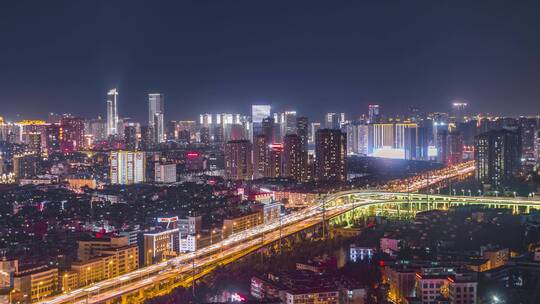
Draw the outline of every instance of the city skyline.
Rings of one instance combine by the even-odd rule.
[[[539,8],[537,3],[510,6],[503,2],[475,3],[454,2],[440,5],[429,2],[382,4],[347,3],[328,7],[322,2],[307,2],[260,4],[239,1],[232,3],[163,3],[158,6],[136,2],[94,3],[75,6],[67,2],[57,7],[42,3],[22,2],[0,9],[0,17],[6,24],[0,32],[11,45],[0,50],[3,72],[0,76],[0,99],[4,105],[2,115],[12,120],[22,117],[41,117],[44,107],[84,117],[106,116],[104,110],[94,105],[105,100],[104,92],[116,86],[121,94],[118,101],[119,114],[142,121],[147,114],[147,93],[160,92],[167,96],[167,111],[171,119],[185,119],[206,112],[248,112],[251,104],[270,104],[277,108],[294,110],[311,117],[339,109],[357,116],[371,103],[380,104],[382,108],[403,112],[412,106],[431,111],[446,111],[454,99],[469,102],[473,112],[489,112],[518,116],[538,113],[534,106],[540,100],[538,68],[540,45],[534,37],[540,26],[534,12]],[[146,21],[145,15],[163,16],[160,23]]]

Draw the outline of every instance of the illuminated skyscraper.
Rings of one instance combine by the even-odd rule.
[[[246,140],[238,140],[236,141],[230,141],[225,144],[225,149],[224,153],[225,161],[225,178],[235,180],[248,180],[252,179],[253,172],[252,171],[252,146],[250,141]]]
[[[254,141],[256,136],[262,133],[262,126],[263,120],[270,116],[271,116],[271,109],[270,105],[252,105],[251,128],[251,136],[253,143]]]
[[[279,143],[269,144],[268,153],[266,173],[266,177],[274,178],[283,176],[283,163],[282,159],[283,155],[283,144]]]
[[[65,117],[61,119],[60,128],[60,148],[63,153],[71,153],[78,150],[82,149],[84,141],[84,121],[80,118],[69,117]]]
[[[370,104],[368,107],[368,121],[369,123],[373,123],[377,122],[380,114],[380,112],[379,114],[380,108],[378,104]]]
[[[270,116],[271,114],[271,106],[269,105],[252,105],[252,122],[255,123],[262,123],[263,119]]]
[[[301,140],[302,144],[302,149],[306,151],[307,151],[308,147],[309,128],[308,119],[307,117],[297,117],[297,133]]]
[[[321,123],[319,122],[313,122],[310,124],[309,143],[314,145],[316,137],[316,133],[321,127]]]
[[[512,181],[518,175],[521,165],[521,140],[518,132],[503,129],[501,130],[493,130],[479,135],[475,137],[475,151],[476,177],[478,181],[484,184],[488,184],[495,188],[503,186]]]
[[[253,142],[253,171],[254,179],[264,178],[267,166],[268,148],[267,137],[263,134],[259,134],[254,137]]]
[[[302,141],[299,135],[295,134],[289,134],[284,137],[284,147],[282,160],[283,162],[283,176],[292,178],[298,181],[304,180],[305,172],[307,165],[307,150],[305,157],[303,152]]]
[[[458,101],[452,103],[452,114],[455,119],[456,122],[463,122],[465,117],[466,115],[467,117],[467,112],[468,104],[464,102]]]
[[[353,123],[348,123],[345,128],[347,135],[347,153],[349,154],[366,156],[368,153],[368,126],[369,125],[355,122]]]
[[[331,112],[326,114],[325,119],[325,128],[330,129],[340,129],[341,127],[345,122],[345,113],[333,113]]]
[[[325,129],[317,130],[316,137],[316,176],[318,180],[332,180],[343,181],[347,179],[347,173],[346,169],[347,155],[346,134],[339,130]]]
[[[164,127],[164,98],[163,94],[157,93],[148,93],[149,109],[149,117],[148,124],[153,127],[155,131],[156,141],[158,143],[164,142],[165,138]]]
[[[107,136],[113,136],[118,135],[118,119],[117,104],[118,92],[115,87],[108,92],[107,97]]]

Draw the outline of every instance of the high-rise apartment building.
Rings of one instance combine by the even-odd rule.
[[[60,148],[63,153],[71,153],[75,151],[79,150],[83,148],[84,140],[84,123],[83,119],[79,118],[69,117],[65,117],[61,119],[60,126]]]
[[[304,157],[304,151],[302,144],[302,140],[300,136],[296,134],[289,134],[284,137],[283,154],[282,160],[283,162],[283,176],[292,178],[298,181],[304,180],[304,173],[306,169],[307,163],[303,163],[305,159],[307,162],[307,151]]]
[[[521,144],[520,133],[504,129],[500,130],[494,130],[478,135],[475,139],[476,177],[478,181],[496,188],[504,186],[513,180],[519,172],[521,165]]]
[[[309,131],[309,127],[308,118],[306,117],[297,117],[297,123],[296,130],[297,128],[297,133],[300,138],[302,146],[302,149],[306,151],[308,150]]]
[[[263,134],[259,134],[254,137],[253,142],[253,179],[257,179],[265,177],[266,168],[267,166],[268,148],[267,137]]]
[[[279,143],[269,144],[268,153],[266,167],[266,174],[265,172],[266,177],[274,178],[283,176],[283,144]]]
[[[146,174],[146,165],[145,154],[144,152],[124,151],[112,151],[110,154],[109,164],[110,168],[110,176],[111,184],[119,184],[126,185],[144,182]]]
[[[114,88],[108,91],[107,98],[107,136],[114,136],[118,135],[118,117],[117,104],[118,92],[116,88]]]
[[[155,131],[156,142],[161,143],[165,141],[164,118],[164,95],[160,93],[148,93],[149,116],[148,125],[153,127]]]
[[[343,181],[347,179],[346,162],[347,164],[347,155],[346,134],[339,130],[325,129],[317,130],[316,137],[316,178],[319,180],[332,180]]]
[[[246,140],[238,140],[236,141],[230,141],[225,144],[224,154],[225,160],[225,178],[229,179],[238,180],[247,180],[252,179],[253,172],[252,167],[252,146],[250,141]]]

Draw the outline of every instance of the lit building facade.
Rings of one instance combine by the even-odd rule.
[[[118,135],[118,120],[119,116],[118,115],[117,104],[118,92],[116,88],[114,88],[108,91],[107,98],[107,136],[114,136]]]
[[[475,139],[475,143],[476,177],[478,181],[484,184],[488,184],[495,188],[498,188],[514,180],[520,169],[521,165],[521,142],[519,133],[512,131],[511,130],[494,130],[478,135]]]
[[[225,178],[229,179],[238,180],[247,180],[252,179],[253,174],[252,165],[252,146],[250,141],[246,140],[240,140],[236,141],[230,141],[225,144],[225,150],[224,154],[225,160]]]
[[[146,174],[146,161],[144,152],[124,151],[112,151],[110,154],[109,164],[110,168],[110,178],[111,184],[121,184],[126,185],[144,182]]]
[[[161,143],[165,141],[164,118],[164,95],[159,93],[148,93],[149,116],[148,125],[153,127],[155,131],[156,141],[157,143]]]
[[[346,134],[341,132],[340,130],[322,129],[316,133],[316,178],[319,180],[332,180],[343,181],[347,179],[347,172],[346,168],[347,160],[347,151]]]

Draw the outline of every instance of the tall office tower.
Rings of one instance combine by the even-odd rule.
[[[103,119],[100,116],[96,119],[85,120],[85,135],[90,135],[94,141],[101,141],[107,139],[107,121]]]
[[[446,164],[449,166],[455,165],[463,162],[463,137],[461,133],[457,131],[453,131],[448,133],[447,148],[447,160]]]
[[[473,119],[466,121],[462,122],[458,122],[456,125],[456,130],[460,132],[462,134],[463,138],[463,144],[467,146],[473,146],[474,144],[474,138],[477,134],[476,135],[477,129],[477,125],[478,121],[476,120],[471,120]]]
[[[110,168],[110,178],[111,184],[119,184],[126,185],[144,182],[146,174],[146,161],[144,152],[124,151],[111,151],[110,154],[109,164]]]
[[[340,129],[340,115],[337,113],[327,113],[325,116],[325,128],[328,129]]]
[[[262,123],[263,119],[267,118],[267,117],[271,116],[271,106],[269,105],[252,105],[252,122],[255,123]]]
[[[499,130],[492,130],[476,136],[475,141],[476,179],[483,184],[488,184],[495,188],[499,188],[513,181],[519,172],[521,164],[521,144],[520,133],[504,129]]]
[[[463,162],[463,137],[459,131],[453,131],[449,132],[445,130],[443,130],[438,133],[437,138],[437,150],[438,154],[437,161],[447,166],[455,165]]]
[[[316,137],[316,133],[321,127],[321,123],[319,122],[313,122],[310,124],[309,137],[309,143],[314,145]]]
[[[281,143],[283,141],[283,137],[288,134],[296,134],[296,115],[297,115],[296,111],[288,111],[281,113],[279,116],[280,133],[279,137],[274,138],[276,141]]]
[[[303,181],[305,178],[307,163],[307,150],[304,150],[301,137],[296,134],[289,134],[284,137],[283,155],[282,159],[283,163],[283,176],[287,177],[291,177],[297,181]]]
[[[380,108],[378,104],[372,104],[368,105],[368,123],[374,123],[378,122],[380,114]]]
[[[128,124],[124,126],[124,142],[126,150],[130,150],[134,151],[138,149],[138,147],[137,128],[135,124]]]
[[[157,143],[161,143],[165,141],[164,118],[164,95],[159,93],[148,93],[149,111],[149,116],[148,125],[153,127],[155,131],[156,141]]]
[[[117,104],[118,92],[116,88],[114,88],[108,91],[107,98],[107,136],[114,136],[118,135],[118,119]]]
[[[468,104],[464,102],[457,101],[452,103],[452,115],[454,118],[455,122],[461,122],[465,121],[465,117],[467,116],[467,112]]]
[[[347,155],[346,134],[339,130],[325,129],[317,130],[316,137],[316,178],[319,180],[328,180],[345,181],[347,177],[346,165],[347,161]]]
[[[297,117],[297,133],[301,139],[302,147],[303,150],[306,151],[308,150],[309,130],[308,118],[306,117]]]
[[[437,149],[437,162],[447,165],[448,155],[448,133],[450,133],[446,130],[440,130],[437,134],[437,139],[436,137],[437,143],[436,145]]]
[[[208,113],[206,114],[202,114],[201,113],[199,122],[201,127],[205,127],[209,129],[211,129],[213,122],[212,118],[212,114],[208,114]]]
[[[418,158],[424,160],[429,160],[430,158],[434,158],[438,155],[429,152],[435,150],[435,141],[433,130],[433,121],[430,119],[424,119],[419,122],[418,127],[418,141],[417,145],[418,145],[419,154]]]
[[[164,128],[164,114],[162,113],[156,113],[154,116],[154,123],[152,127],[154,131],[154,142],[157,143],[161,143],[165,141]]]
[[[155,147],[155,138],[154,131],[152,126],[142,126],[141,129],[141,137],[140,148],[143,150],[149,150]]]
[[[253,174],[252,169],[252,146],[250,141],[246,140],[240,140],[236,141],[230,141],[225,144],[224,152],[225,162],[225,178],[235,180],[248,180],[252,179]]]
[[[358,123],[357,121],[352,123],[348,123],[345,127],[346,132],[347,136],[347,153],[354,155],[366,156],[368,151],[368,137],[369,131],[368,133],[369,128],[367,124]]]
[[[265,173],[267,168],[268,148],[267,139],[264,134],[259,134],[254,136],[253,143],[253,173],[254,179],[257,179],[265,177]]]
[[[261,131],[264,136],[265,136],[267,143],[268,144],[274,143],[276,142],[275,133],[275,125],[274,120],[271,116],[264,118],[262,121],[262,127]]]
[[[176,141],[178,138],[178,133],[179,133],[178,129],[178,125],[177,121],[172,120],[167,122],[166,135],[167,140],[171,140]]]
[[[84,138],[84,123],[83,119],[79,118],[69,117],[65,117],[61,119],[60,126],[60,148],[63,153],[71,153],[75,151],[79,150],[83,148]]]
[[[253,140],[258,135],[262,133],[262,124],[264,119],[271,116],[271,106],[269,105],[252,105],[252,114],[251,118],[252,126],[252,136]]]
[[[210,142],[210,132],[208,128],[204,127],[203,126],[200,130],[200,142],[204,144],[209,144]]]
[[[283,144],[279,143],[274,143],[269,145],[268,151],[266,177],[274,178],[283,176],[283,166],[282,168],[283,163],[282,159],[283,155]]]

